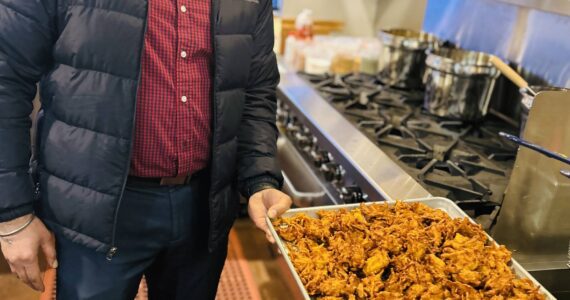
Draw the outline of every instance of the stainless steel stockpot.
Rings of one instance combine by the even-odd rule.
[[[382,43],[382,47],[379,65],[379,78],[382,83],[399,88],[414,89],[419,89],[423,87],[422,79],[425,69],[426,50],[437,48],[439,44],[439,40],[434,36],[428,33],[405,29],[391,29],[379,31],[379,37]]]
[[[495,82],[500,73],[489,61],[491,56],[485,53],[447,48],[442,48],[427,53],[426,66],[427,66],[424,78],[425,88],[424,108],[431,114],[442,117],[467,121],[478,121],[486,115]]]

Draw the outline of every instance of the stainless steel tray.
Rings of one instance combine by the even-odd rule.
[[[409,203],[420,202],[430,207],[442,210],[448,214],[451,218],[468,218],[471,222],[476,223],[452,201],[448,199],[440,197],[432,197],[430,198],[412,199],[402,201]],[[312,299],[308,294],[289,257],[287,248],[276,232],[269,218],[266,218],[266,221],[279,249],[285,260],[302,294],[306,300]],[[282,215],[282,217],[290,217],[300,213],[304,213],[311,217],[316,217],[316,212],[323,210],[338,210],[342,208],[350,210],[359,207],[361,204],[346,204],[342,205],[337,205],[303,208],[291,209]],[[540,287],[540,291],[545,295],[547,299],[557,299],[551,294],[518,263],[514,259],[510,259],[512,263],[511,267],[515,273],[519,278],[528,278]],[[370,202],[365,204],[382,203],[387,203],[392,206],[395,202]],[[487,236],[490,240],[495,242],[488,234]]]

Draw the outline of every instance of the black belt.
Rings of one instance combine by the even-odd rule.
[[[201,170],[189,175],[182,175],[175,177],[146,177],[128,176],[127,181],[127,185],[136,186],[155,187],[166,186],[189,185],[205,173],[205,170]]]

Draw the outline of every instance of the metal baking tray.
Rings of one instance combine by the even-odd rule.
[[[431,198],[411,199],[402,201],[408,203],[420,202],[430,207],[442,210],[448,214],[452,218],[468,218],[471,222],[476,223],[452,201],[446,198],[438,197],[429,197]],[[302,294],[306,300],[313,300],[308,294],[289,257],[287,248],[275,230],[269,218],[266,218],[271,233],[275,239],[278,247],[285,260],[287,265],[291,272]],[[304,213],[311,217],[316,217],[316,212],[324,210],[328,211],[333,210],[345,209],[350,210],[359,207],[361,204],[346,204],[342,205],[337,205],[290,209],[281,216],[284,217],[291,217],[300,213]],[[546,299],[557,299],[549,292],[535,279],[518,263],[513,259],[511,259],[511,267],[518,278],[527,278],[534,282],[537,286],[540,286],[540,291],[545,295]],[[366,205],[373,204],[382,204],[386,203],[390,205],[395,203],[382,201],[380,202],[371,202],[365,203]],[[491,237],[487,234],[488,239],[495,242]]]

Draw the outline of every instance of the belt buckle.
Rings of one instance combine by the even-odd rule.
[[[169,177],[165,177],[161,178],[160,183],[161,186],[174,185],[187,185],[191,182],[192,176],[193,175],[187,175],[185,176]]]
[[[193,176],[192,173],[191,175],[188,175],[185,177],[184,184],[185,185],[191,184],[190,183]]]
[[[171,185],[171,178],[163,177],[162,179],[161,177],[160,184],[159,182],[160,186],[162,186]]]

